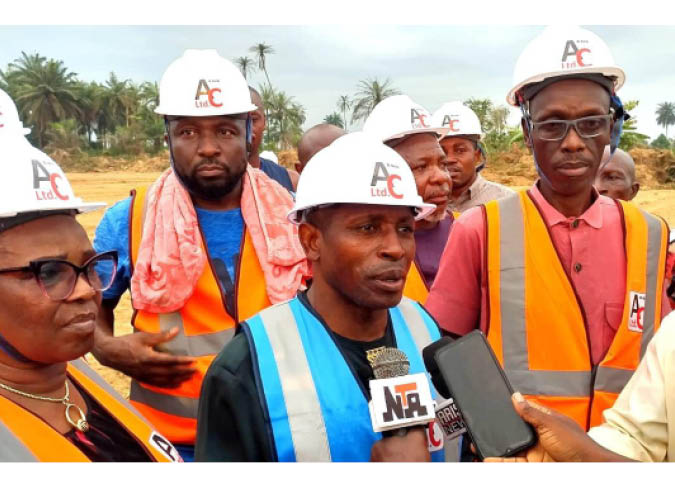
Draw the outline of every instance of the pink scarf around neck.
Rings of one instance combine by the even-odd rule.
[[[167,313],[177,311],[185,305],[192,295],[207,262],[195,209],[188,192],[181,184],[171,169],[167,169],[149,190],[141,243],[131,282],[131,289],[134,309],[155,313]],[[264,275],[267,294],[272,305],[292,298],[302,285],[303,278],[311,276],[310,269],[299,240],[297,227],[289,222],[286,217],[293,205],[293,200],[287,191],[261,171],[249,166],[244,176],[241,203],[242,215]]]

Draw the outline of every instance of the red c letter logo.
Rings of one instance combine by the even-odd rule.
[[[449,123],[449,129],[450,131],[455,132],[459,131],[459,128],[455,128],[455,123],[459,122],[459,120],[457,119],[451,119]]]
[[[208,98],[209,104],[215,107],[221,107],[223,103],[216,103],[214,100],[213,96],[214,92],[222,93],[220,88],[214,88],[208,91]]]
[[[402,199],[404,194],[400,194],[395,191],[393,185],[394,180],[401,180],[400,176],[395,174],[391,174],[387,179],[387,187],[389,192],[392,196],[393,197],[397,199]]]
[[[641,330],[643,330],[643,326],[644,312],[645,308],[643,307],[638,309],[636,323],[637,321],[637,327]]]
[[[590,52],[590,50],[586,48],[582,48],[577,51],[576,56],[577,63],[580,67],[584,67],[588,65],[583,63],[582,58],[583,54],[587,52]]]
[[[436,438],[435,433],[435,427],[436,423],[435,421],[431,421],[428,425],[428,430],[429,440],[432,446],[435,447],[440,447],[442,443],[442,437],[440,438]]]
[[[52,173],[50,176],[50,182],[53,190],[55,194],[59,199],[63,200],[67,200],[70,198],[66,195],[64,195],[59,192],[58,187],[56,183],[56,178],[61,179],[61,175],[57,173]]]

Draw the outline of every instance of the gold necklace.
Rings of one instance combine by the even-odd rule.
[[[81,432],[86,432],[90,429],[84,413],[80,407],[70,401],[69,387],[67,379],[65,382],[65,395],[61,398],[54,398],[27,393],[13,388],[0,382],[0,388],[28,398],[57,403],[61,403],[66,406],[65,415],[67,422]],[[80,418],[76,421],[73,421],[70,415],[70,409],[75,409]]]

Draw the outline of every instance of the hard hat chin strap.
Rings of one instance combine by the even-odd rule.
[[[175,161],[173,153],[172,143],[170,130],[169,125],[169,121],[167,117],[168,116],[164,116],[165,129],[167,137],[167,141],[169,149],[170,157],[170,166],[174,174],[182,186],[187,190],[188,188],[181,176],[176,170],[175,165]]]
[[[624,122],[630,119],[630,115],[625,110],[621,100],[615,93],[610,98],[610,106],[614,111],[614,125],[610,137],[610,155],[613,155],[619,144],[623,131],[623,126]]]
[[[175,168],[175,160],[174,158],[168,117],[165,114],[164,119],[165,130],[167,137],[167,142],[169,147],[170,159],[170,165],[174,173],[182,185],[187,189],[187,187]],[[252,150],[252,142],[253,136],[252,125],[252,121],[250,113],[248,113],[246,121],[246,141],[247,161],[249,157]]]
[[[603,164],[599,168],[598,172],[607,164],[618,147],[623,131],[623,126],[624,122],[630,119],[630,115],[625,110],[621,100],[615,93],[610,96],[610,107],[614,112],[614,125],[610,135],[610,158]],[[528,128],[528,138],[531,149],[536,170],[541,179],[546,179],[537,162],[536,154],[533,141],[533,127],[528,105],[529,103],[524,100],[522,94],[518,93],[516,97],[520,107],[523,119],[526,123]]]
[[[521,109],[522,117],[525,122],[527,126],[527,133],[529,145],[531,149],[532,154],[535,167],[540,178],[548,181],[545,175],[541,170],[539,165],[538,165],[535,148],[533,140],[533,126],[530,113],[529,112],[528,102],[523,99],[522,94],[516,94],[518,100],[520,109]]]
[[[1,350],[14,359],[20,362],[25,363],[30,363],[34,362],[23,355],[17,350],[0,334],[0,350]]]

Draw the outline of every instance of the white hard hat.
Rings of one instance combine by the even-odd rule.
[[[12,217],[22,213],[57,210],[72,210],[82,213],[102,208],[106,203],[86,203],[76,197],[68,180],[58,164],[43,152],[31,146],[25,138],[21,137],[10,139],[4,139],[0,145],[0,171],[2,175],[0,179],[0,218]]]
[[[182,56],[171,63],[162,76],[159,87],[159,103],[154,112],[163,115],[188,116],[212,116],[241,114],[256,110],[256,106],[252,104],[248,85],[244,77],[234,64],[219,55],[215,49],[198,50],[188,49]]]
[[[22,136],[29,134],[31,130],[27,128],[24,128],[20,120],[16,106],[14,102],[5,91],[0,89],[0,137],[17,135]]]
[[[304,169],[299,180],[294,208],[287,216],[292,223],[300,223],[300,211],[323,205],[342,203],[402,206],[414,207],[417,212],[415,220],[424,218],[435,210],[436,205],[424,203],[422,197],[418,194],[414,177],[406,161],[395,151],[370,135],[363,132],[355,132],[340,137],[331,144],[314,155]]]
[[[277,164],[279,164],[277,155],[274,152],[270,151],[264,151],[259,154],[260,158],[263,158],[272,161]]]
[[[459,101],[454,101],[443,104],[432,116],[432,126],[447,128],[448,130],[446,137],[461,136],[476,136],[479,140],[482,135],[482,131],[480,121],[476,114],[468,107]]]
[[[440,136],[444,136],[449,130],[433,126],[431,114],[423,107],[415,102],[406,95],[397,95],[386,98],[376,105],[364,124],[363,132],[370,134],[379,140],[385,142],[409,135],[421,133],[435,133]]]
[[[529,43],[519,57],[515,67],[513,79],[513,87],[507,95],[507,102],[514,106],[518,106],[516,94],[527,85],[540,82],[550,78],[575,74],[597,74],[602,75],[613,80],[614,91],[619,90],[625,81],[625,72],[616,65],[610,49],[600,37],[590,31],[583,29],[578,26],[549,26],[537,37]]]
[[[669,239],[669,244],[675,242],[675,230],[671,230],[670,232]]]

